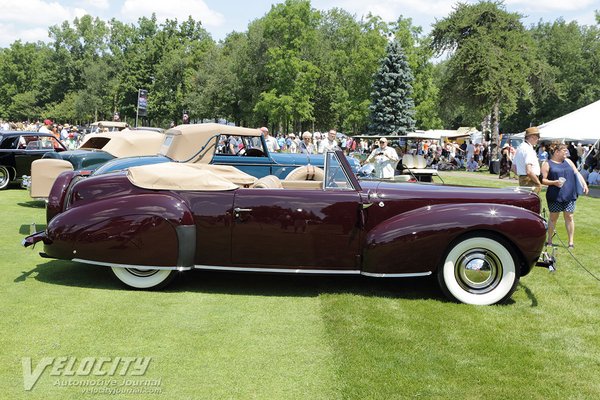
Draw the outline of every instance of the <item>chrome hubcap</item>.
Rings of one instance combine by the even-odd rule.
[[[455,273],[457,281],[464,290],[474,293],[483,293],[491,291],[497,286],[501,279],[502,273],[502,266],[496,255],[484,249],[472,249],[460,256],[455,265]]]
[[[6,184],[8,183],[9,178],[8,171],[4,168],[0,168],[0,187],[2,187]]]
[[[151,269],[140,269],[126,268],[127,271],[133,275],[137,276],[138,277],[148,277],[158,273],[159,270]]]

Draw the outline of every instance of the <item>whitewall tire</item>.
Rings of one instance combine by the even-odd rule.
[[[173,270],[163,270],[153,269],[133,268],[111,267],[113,273],[120,281],[131,288],[142,289],[158,289],[167,285],[175,276],[177,271]]]
[[[0,166],[0,190],[5,189],[8,185],[10,181],[10,174],[8,169],[4,166]]]
[[[451,298],[463,303],[477,305],[490,305],[506,301],[514,291],[518,282],[520,274],[519,267],[515,257],[508,246],[498,239],[491,237],[478,236],[464,239],[454,244],[450,249],[445,258],[441,267],[438,271],[438,280],[443,292]]]

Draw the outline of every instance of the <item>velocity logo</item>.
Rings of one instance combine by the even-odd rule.
[[[55,377],[105,377],[103,378],[118,376],[141,376],[145,374],[151,361],[151,357],[88,357],[82,358],[62,356],[64,357],[44,357],[34,366],[31,357],[23,357],[22,361],[24,389],[29,392],[35,385],[46,370],[50,370],[49,375]]]

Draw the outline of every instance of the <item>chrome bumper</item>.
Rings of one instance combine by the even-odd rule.
[[[53,242],[47,236],[45,231],[40,231],[30,235],[23,239],[23,240],[21,244],[25,247],[35,246],[35,244],[41,241],[45,244],[50,244]]]
[[[22,188],[30,190],[31,184],[31,176],[23,175],[22,177],[21,186]]]

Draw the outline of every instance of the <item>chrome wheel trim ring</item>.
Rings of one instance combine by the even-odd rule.
[[[7,168],[3,166],[0,166],[0,188],[4,187],[5,186],[9,183],[10,178],[10,174]]]
[[[144,269],[130,268],[126,268],[124,269],[134,276],[143,278],[148,277],[150,277],[158,273],[161,270],[155,269]]]
[[[456,280],[462,289],[471,293],[480,294],[486,293],[494,289],[500,282],[503,274],[502,265],[498,257],[493,253],[488,250],[479,248],[472,249],[462,254],[457,260],[455,264],[455,274]]]

